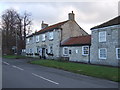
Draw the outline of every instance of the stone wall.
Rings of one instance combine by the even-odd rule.
[[[49,40],[49,32],[47,32],[43,33],[47,36],[46,37],[45,41],[42,41],[42,34],[39,34],[39,42],[35,42],[35,39],[33,43],[27,44],[26,45],[26,49],[31,48],[33,49],[34,55],[33,53],[32,57],[35,57],[35,53],[37,53],[37,47],[41,48],[45,48],[45,50],[48,49],[49,46],[53,46],[53,56],[45,54],[46,58],[49,59],[55,59],[59,58],[60,54],[59,55],[60,49],[60,41],[61,37],[60,39],[61,35],[60,37],[61,33],[61,30],[59,29],[60,30],[55,30],[51,31],[53,32],[53,40]],[[35,35],[34,36],[35,38]]]
[[[111,26],[103,28],[96,29],[92,30],[91,45],[92,43],[91,48],[90,55],[91,63],[96,64],[110,65],[114,66],[118,66],[118,62],[120,62],[120,59],[119,61],[116,57],[116,48],[120,47],[119,45],[118,47],[118,40],[119,42],[118,38],[119,34],[118,36],[118,32],[120,28],[120,25],[119,28],[116,24],[116,26]],[[99,53],[99,48],[106,48],[107,50],[107,58],[105,59],[99,59],[99,55],[98,51]],[[102,31],[106,31],[106,42],[99,42],[99,32],[100,32]]]
[[[69,38],[69,37],[73,37],[85,35],[87,35],[89,34],[85,32],[76,22],[76,21],[69,20],[68,22],[61,26],[62,28],[62,41],[63,41]]]
[[[88,63],[89,61],[89,57],[91,56],[87,55],[82,55],[82,46],[65,46],[69,49],[67,50],[71,50],[71,54],[69,53],[68,55],[64,55],[63,53],[63,49],[64,47],[61,48],[61,57],[69,57],[69,61],[80,62]],[[87,44],[86,46],[88,46]]]

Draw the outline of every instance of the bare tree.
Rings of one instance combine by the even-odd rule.
[[[24,35],[24,39],[26,42],[26,37],[27,31],[27,29],[29,33],[30,27],[30,26],[32,23],[30,19],[30,17],[31,15],[26,12],[25,11],[23,18],[23,29]]]
[[[30,16],[26,11],[22,17],[20,14],[19,14],[13,9],[9,9],[5,11],[2,16],[2,38],[3,36],[2,40],[3,48],[4,53],[11,54],[12,52],[12,47],[15,46],[16,46],[16,49],[17,51],[16,50],[17,54],[19,50],[19,52],[24,48],[25,48],[26,35],[26,31],[28,31],[31,25],[31,21],[32,22],[30,18]]]
[[[5,52],[9,53],[13,50],[11,49],[12,47],[15,43],[14,40],[15,42],[15,37],[14,39],[15,35],[16,28],[16,24],[17,16],[16,18],[17,12],[15,10],[11,9],[10,10],[6,10],[2,16],[2,27],[3,41],[3,50],[5,50]]]

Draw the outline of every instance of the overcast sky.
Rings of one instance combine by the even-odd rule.
[[[41,22],[44,21],[44,22],[49,24],[50,25],[63,21],[67,20],[68,18],[68,12],[69,14],[72,10],[73,11],[75,15],[75,19],[80,26],[81,27],[86,31],[89,33],[91,32],[90,29],[91,28],[102,23],[107,21],[117,16],[118,16],[118,2],[115,1],[117,0],[114,0],[110,2],[109,1],[95,2],[8,2],[0,2],[0,16],[2,15],[3,11],[7,9],[12,8],[16,10],[21,14],[23,14],[24,11],[31,13],[33,22],[32,31],[39,30],[41,29]]]

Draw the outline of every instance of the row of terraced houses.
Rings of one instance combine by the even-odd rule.
[[[120,30],[120,23],[118,22],[119,16],[100,25],[91,28],[91,35],[90,35],[79,26],[75,20],[75,15],[72,10],[72,12],[68,14],[68,20],[52,25],[48,26],[50,25],[46,24],[42,21],[41,28],[42,29],[37,32],[33,33],[33,34],[26,37],[26,54],[27,56],[38,57],[48,59],[52,59],[57,60],[61,59],[62,60],[66,60],[76,62],[81,62],[95,64],[107,65],[114,66],[119,66],[120,58],[120,34],[119,36]]]

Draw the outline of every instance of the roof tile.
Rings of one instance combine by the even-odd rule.
[[[91,43],[91,35],[88,35],[84,36],[72,37],[61,43],[62,46],[68,46],[81,45],[90,45]]]
[[[62,25],[68,21],[69,20],[65,21],[52,25],[42,29],[37,32],[42,33],[48,31],[52,29],[58,28]]]

